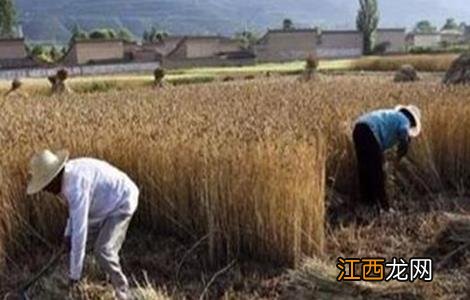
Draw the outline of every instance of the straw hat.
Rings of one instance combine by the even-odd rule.
[[[421,116],[421,112],[419,108],[413,105],[407,105],[409,106],[402,105],[400,105],[395,108],[398,111],[405,111],[412,115],[415,121],[416,125],[416,126],[412,127],[409,132],[409,135],[414,138],[420,135],[422,129]]]
[[[45,150],[35,155],[31,160],[30,165],[30,180],[27,187],[27,194],[30,195],[35,194],[39,192],[44,189],[47,185],[51,183],[64,167],[69,157],[68,151],[64,150],[54,153],[48,150]]]

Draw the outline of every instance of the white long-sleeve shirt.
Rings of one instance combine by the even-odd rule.
[[[90,158],[81,158],[68,161],[65,166],[62,184],[62,194],[68,203],[69,211],[69,217],[65,234],[67,236],[71,236],[70,271],[70,279],[79,280],[81,276],[85,254],[88,228],[99,224],[109,217],[121,215],[132,215],[136,210],[138,203],[139,190],[135,183],[124,173],[106,162]]]

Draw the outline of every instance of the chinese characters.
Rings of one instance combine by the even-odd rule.
[[[431,258],[413,258],[409,260],[409,262],[402,258],[398,259],[394,257],[391,262],[386,262],[386,260],[382,258],[364,258],[360,259],[354,258],[340,258],[338,260],[337,267],[340,271],[340,272],[337,278],[338,281],[385,281],[414,282],[418,280],[429,282],[433,280],[433,263]]]

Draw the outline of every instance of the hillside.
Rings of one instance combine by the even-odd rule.
[[[99,1],[89,0],[63,0],[59,1],[47,0],[38,1],[32,0],[17,0],[17,6],[26,36],[31,40],[64,41],[69,37],[71,28],[77,23],[86,29],[108,26],[116,27],[125,26],[139,37],[145,29],[153,25],[172,33],[201,34],[211,33],[228,35],[246,28],[262,32],[268,27],[275,27],[287,16],[300,26],[308,26],[319,25],[325,27],[353,27],[358,2],[349,0],[300,0],[293,2],[276,0],[242,1],[224,0],[103,0]],[[426,18],[442,24],[446,16],[454,16],[460,20],[470,19],[470,7],[461,0],[446,1],[442,0],[427,1],[423,0],[397,1],[381,1],[382,26],[411,26],[417,19]]]

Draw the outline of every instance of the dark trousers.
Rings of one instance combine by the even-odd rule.
[[[376,206],[388,210],[389,206],[385,186],[384,157],[383,152],[376,138],[368,125],[359,123],[354,127],[353,136],[358,166],[359,183],[361,198],[364,205],[371,206]]]

